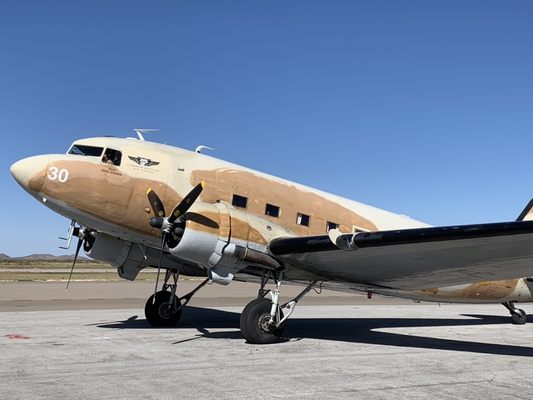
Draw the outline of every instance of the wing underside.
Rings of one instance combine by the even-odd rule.
[[[339,235],[334,242],[327,236],[300,237],[275,239],[269,245],[270,252],[288,267],[293,266],[309,272],[328,280],[355,283],[394,289],[413,290],[439,286],[448,286],[483,281],[508,279],[533,276],[533,221],[486,224],[430,228],[424,228]]]

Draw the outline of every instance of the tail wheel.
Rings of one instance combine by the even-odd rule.
[[[276,326],[270,323],[270,315],[272,303],[269,299],[259,298],[261,299],[255,299],[246,306],[241,315],[240,324],[241,333],[248,343],[257,344],[268,344],[277,342],[281,337],[283,330],[283,325],[279,326]],[[283,318],[283,314],[280,309],[280,319]]]
[[[170,303],[172,294],[167,291],[159,291],[148,298],[145,307],[145,315],[148,322],[155,327],[164,327],[176,325],[182,314],[182,310],[181,308],[176,311],[174,311],[175,306]],[[174,304],[179,304],[176,296]],[[155,297],[155,303],[154,300],[154,295]]]

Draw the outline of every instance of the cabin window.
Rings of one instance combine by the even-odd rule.
[[[246,208],[247,206],[247,197],[242,196],[235,194],[233,195],[232,204],[233,206],[241,208]]]
[[[92,156],[99,157],[102,155],[103,147],[99,147],[84,145],[75,144],[69,149],[68,154],[80,155],[85,156]]]
[[[265,215],[271,216],[274,217],[279,217],[280,209],[279,207],[271,204],[269,204],[267,202],[265,210]]]
[[[328,232],[333,229],[337,229],[339,228],[339,224],[329,221],[327,221],[326,230]]]
[[[310,216],[302,213],[298,213],[297,216],[297,224],[305,226],[309,226],[310,224]]]
[[[122,155],[120,151],[109,148],[107,148],[102,158],[103,163],[112,165],[119,166],[121,162],[121,159]]]

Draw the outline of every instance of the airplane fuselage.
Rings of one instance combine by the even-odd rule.
[[[212,271],[215,282],[228,284],[235,274],[241,280],[255,279],[254,273],[246,265],[256,262],[265,265],[277,262],[269,256],[267,245],[272,239],[290,236],[324,235],[332,228],[346,233],[428,227],[425,223],[236,165],[216,158],[166,145],[130,139],[101,137],[75,141],[69,153],[86,153],[37,156],[22,160],[12,167],[13,174],[23,187],[46,206],[66,217],[94,230],[96,239],[94,247],[85,249],[90,257],[114,264],[123,278],[134,279],[140,269],[157,264],[157,249],[161,241],[161,231],[152,227],[148,222],[154,215],[146,196],[147,190],[152,189],[169,209],[180,201],[199,182],[205,182],[205,188],[189,212],[183,239],[164,255],[168,268],[178,268],[189,274],[205,275],[205,271]],[[297,268],[286,271],[286,279],[297,283],[312,280],[325,280],[323,287],[346,291],[363,291],[427,301],[477,302],[532,301],[532,291],[526,279],[495,281],[413,291],[404,291],[375,287],[364,283],[334,282]],[[236,257],[240,249],[246,249],[248,259]],[[235,247],[228,251],[227,243]]]

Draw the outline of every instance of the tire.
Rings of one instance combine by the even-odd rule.
[[[527,315],[524,311],[520,309],[516,309],[516,312],[513,312],[511,315],[512,319],[512,323],[515,324],[522,325],[526,323],[527,321]]]
[[[248,303],[245,307],[241,313],[240,322],[240,327],[242,331],[242,326],[243,320],[247,318],[247,315],[251,307],[252,307],[259,302],[265,300],[264,298],[257,298]]]
[[[155,294],[156,299],[153,303],[154,293],[149,297],[145,305],[145,316],[150,325],[154,327],[167,327],[176,325],[182,314],[182,307],[176,312],[170,312],[168,308],[172,294],[167,291],[160,291]],[[178,300],[176,296],[176,305]]]
[[[272,305],[271,301],[263,298],[259,299],[255,299],[246,306],[241,315],[240,324],[241,333],[248,343],[255,344],[269,344],[277,342],[280,338],[283,331],[283,325],[279,327],[271,329],[266,328],[265,325],[266,319],[270,317],[271,305]],[[280,310],[280,317],[283,318],[283,314]]]

